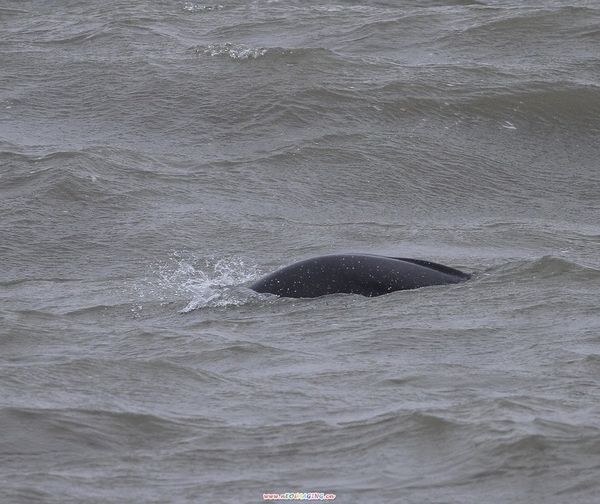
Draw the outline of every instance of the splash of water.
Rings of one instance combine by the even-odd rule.
[[[167,260],[151,267],[151,274],[146,278],[145,287],[140,291],[143,297],[150,295],[164,304],[170,303],[177,299],[188,299],[187,304],[179,313],[186,313],[203,307],[218,307],[243,304],[256,297],[254,293],[242,285],[259,277],[260,272],[257,266],[249,263],[243,258],[234,256],[224,257],[209,256],[205,257],[199,257],[187,252],[176,251],[171,253]]]

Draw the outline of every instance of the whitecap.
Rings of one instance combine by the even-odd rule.
[[[213,56],[227,56],[233,59],[242,60],[255,59],[266,54],[267,49],[262,47],[251,47],[240,44],[225,43],[223,44],[211,44],[205,47],[199,47],[195,49],[196,54],[203,54]]]

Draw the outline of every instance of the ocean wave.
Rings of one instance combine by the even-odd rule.
[[[58,18],[49,19],[43,29],[32,28],[35,38],[27,43],[36,46],[61,47],[59,46],[77,47],[86,44],[104,42],[104,46],[109,47],[112,42],[118,43],[122,38],[134,40],[139,39],[140,35],[148,34],[162,38],[179,40],[180,35],[164,27],[159,21],[164,21],[164,12],[154,18],[151,13],[144,15],[122,12],[118,16],[113,12],[106,12],[102,15],[98,15],[82,20],[71,21]],[[31,32],[18,32],[16,36],[20,39]],[[111,54],[111,61],[118,59],[118,55]],[[97,51],[93,59],[98,57]]]
[[[524,7],[525,8],[509,9],[503,9],[501,15],[495,15],[489,20],[482,19],[475,25],[458,31],[461,37],[465,36],[469,39],[485,40],[487,42],[506,36],[511,37],[520,34],[527,37],[539,32],[545,37],[563,37],[565,32],[572,34],[593,26],[592,20],[600,13],[599,9],[586,6],[568,6],[544,9]],[[569,18],[570,23],[565,23],[565,18]]]
[[[515,122],[522,121],[526,123],[532,123],[538,120],[544,120],[552,123],[563,122],[586,129],[590,132],[593,124],[590,120],[595,120],[600,113],[600,86],[579,84],[568,82],[534,83],[511,90],[502,89],[477,91],[480,96],[466,97],[454,105],[457,111],[468,115],[511,119]]]
[[[440,120],[460,121],[466,124],[483,120],[495,120],[499,128],[519,129],[533,125],[537,127],[562,123],[591,134],[594,130],[595,120],[600,113],[600,87],[592,83],[574,81],[537,81],[525,82],[513,76],[507,76],[501,67],[463,67],[458,65],[454,67],[429,67],[419,83],[399,81],[372,88],[361,89],[359,100],[371,102],[380,109],[380,117],[395,120],[412,117],[434,117]],[[449,79],[479,80],[477,87],[468,89],[463,86],[450,86],[440,80],[440,73],[448,74]]]
[[[29,408],[5,407],[0,409],[0,415],[5,433],[4,440],[0,442],[0,452],[29,454],[50,452],[55,454],[83,448],[96,449],[119,449],[125,443],[135,450],[146,444],[167,443],[185,432],[188,421],[183,418],[168,418],[154,414],[114,411],[103,409],[65,408]],[[195,417],[194,424],[201,425],[203,419]]]
[[[288,356],[293,359],[297,352],[291,352],[277,348],[272,346],[254,342],[240,341],[230,343],[217,349],[205,350],[198,355],[199,361],[217,362],[221,360],[226,360],[240,358],[246,361],[249,359],[257,358],[261,360],[270,355],[274,359]]]
[[[228,428],[228,436],[220,438],[214,437],[210,448],[194,446],[180,451],[180,456],[188,457],[199,451],[218,449],[222,456],[228,458],[235,455],[246,457],[251,454],[258,456],[317,456],[328,456],[333,455],[356,456],[372,450],[408,441],[412,443],[421,438],[433,436],[449,436],[459,425],[438,416],[419,412],[393,412],[378,416],[348,423],[333,423],[320,419],[260,425],[233,425]],[[232,437],[237,440],[234,447],[227,440]]]
[[[57,277],[55,278],[25,278],[15,279],[4,281],[0,281],[0,286],[7,287],[14,287],[29,283],[39,284],[48,283],[59,283],[57,284],[72,282],[78,282],[82,280],[78,278],[63,278]]]
[[[492,454],[496,457],[501,466],[507,468],[517,465],[523,469],[527,468],[538,469],[538,456],[548,451],[554,450],[559,444],[568,444],[578,449],[585,449],[585,445],[600,445],[600,435],[594,427],[584,428],[572,425],[562,424],[563,429],[562,433],[551,432],[527,433],[514,434],[504,440],[497,440],[491,450]]]
[[[26,14],[30,14],[30,12],[26,10],[13,8],[5,7],[0,7],[0,16],[19,15]]]
[[[189,170],[177,171],[175,163],[138,151],[101,146],[75,150],[58,151],[50,149],[3,150],[0,154],[0,161],[5,161],[6,171],[0,170],[4,189],[32,195],[35,193],[36,199],[47,199],[67,201],[93,201],[98,202],[117,197],[123,199],[122,204],[129,207],[136,199],[152,194],[162,194],[165,178],[171,181],[184,180],[189,174]]]
[[[93,28],[84,28],[76,30],[71,34],[63,34],[64,28],[61,28],[61,33],[53,37],[47,36],[44,38],[37,39],[35,42],[36,45],[59,45],[76,44],[89,41],[97,41],[102,38],[110,36],[110,29],[105,25]]]
[[[60,387],[61,382],[79,386],[72,397],[74,403],[81,399],[77,391],[83,391],[96,380],[105,378],[107,390],[111,388],[114,381],[124,382],[131,380],[145,382],[145,377],[154,376],[162,376],[160,390],[167,392],[172,388],[194,388],[200,386],[224,387],[233,390],[238,386],[245,386],[244,382],[238,378],[198,367],[196,362],[192,365],[177,361],[178,355],[172,355],[166,359],[163,354],[155,356],[145,354],[142,359],[139,355],[131,355],[127,342],[123,340],[123,347],[118,358],[97,357],[91,358],[74,358],[66,355],[59,362],[41,363],[14,366],[10,371],[9,379],[20,385],[42,382],[52,387]],[[113,402],[118,403],[119,391],[114,391]],[[241,345],[232,345],[236,350]],[[7,371],[0,369],[0,374]],[[159,392],[155,387],[153,392]],[[144,387],[140,385],[138,391]],[[260,349],[266,350],[267,346]]]
[[[124,443],[133,449],[143,449],[149,445],[155,448],[159,445],[170,447],[171,456],[193,456],[199,452],[211,452],[218,449],[223,457],[229,460],[236,452],[241,456],[247,456],[251,453],[264,456],[275,455],[279,456],[291,453],[297,455],[358,454],[400,439],[425,436],[448,436],[457,425],[434,415],[419,413],[390,413],[381,417],[348,424],[331,424],[322,420],[309,420],[300,422],[256,425],[227,425],[218,419],[196,416],[167,415],[99,408],[22,408],[13,406],[0,408],[0,416],[7,435],[0,446],[3,452],[11,452],[13,444],[22,453],[61,453],[84,447],[96,450],[122,448]],[[178,443],[181,438],[195,438],[203,443]],[[33,436],[25,436],[23,426],[37,433]]]
[[[429,130],[431,125],[415,121],[435,120],[436,124],[447,129],[463,128],[481,125],[502,130],[521,132],[566,126],[581,134],[594,135],[598,130],[596,118],[600,113],[600,86],[589,83],[573,81],[538,81],[526,82],[513,78],[504,81],[502,69],[471,70],[469,76],[464,76],[464,68],[440,69],[473,80],[484,78],[486,82],[478,84],[476,88],[450,87],[441,81],[436,69],[428,69],[432,75],[423,75],[417,82],[401,81],[379,85],[359,82],[353,89],[330,84],[312,85],[308,84],[290,89],[285,96],[275,96],[268,99],[255,89],[243,97],[243,103],[237,98],[232,99],[238,107],[234,122],[245,131],[262,127],[267,128],[277,125],[292,127],[304,127],[317,123],[320,131],[339,131],[341,120],[349,133],[360,131],[365,121],[397,128],[400,122],[405,132],[409,127]],[[213,54],[235,59],[280,58],[284,60],[307,57],[331,60],[331,69],[342,62],[333,53],[302,49],[289,53],[285,50],[246,48],[240,53],[233,49],[219,47]],[[199,50],[203,55],[211,53],[204,47]],[[347,126],[356,126],[354,131]]]
[[[369,418],[338,424],[343,430],[352,431],[377,430],[381,429],[385,431],[394,431],[398,428],[404,431],[434,431],[440,434],[445,431],[451,431],[460,426],[459,423],[434,413],[422,411],[393,411]]]
[[[546,279],[558,277],[568,277],[574,280],[596,282],[600,277],[600,269],[581,265],[577,263],[560,257],[550,256],[545,256],[538,259],[526,261],[516,261],[493,269],[498,274],[511,276],[518,274],[520,278],[528,278]]]
[[[25,161],[33,163],[43,162],[51,160],[66,160],[76,158],[80,152],[78,151],[54,151],[48,152],[32,153],[9,151],[0,151],[0,159],[10,161]]]

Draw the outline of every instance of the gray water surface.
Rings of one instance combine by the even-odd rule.
[[[483,1],[226,1],[210,4],[174,1],[2,1],[0,8],[0,500],[4,503],[259,503],[266,492],[314,491],[335,493],[340,503],[596,503],[600,492],[600,162],[600,5],[597,0]],[[428,259],[475,273],[468,283],[392,293],[375,299],[345,294],[297,300],[254,294],[246,285],[264,273],[315,254],[362,252]]]

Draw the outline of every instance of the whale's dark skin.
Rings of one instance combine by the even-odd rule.
[[[337,254],[317,257],[298,262],[278,270],[254,282],[250,288],[259,293],[269,293],[284,297],[301,298],[310,298],[337,293],[358,294],[369,297],[383,295],[394,291],[412,289],[428,286],[459,283],[469,279],[471,275],[440,264],[422,260],[403,258],[396,258],[367,254]]]

